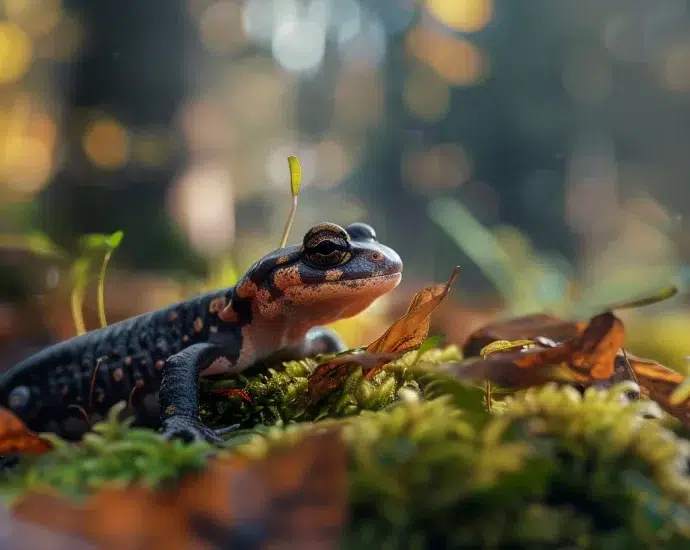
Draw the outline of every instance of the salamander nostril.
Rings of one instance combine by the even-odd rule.
[[[380,252],[373,252],[370,257],[373,262],[378,262],[376,263],[383,261],[384,257]]]

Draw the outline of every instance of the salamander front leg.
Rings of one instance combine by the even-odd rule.
[[[338,334],[329,328],[323,327],[315,327],[308,331],[299,347],[299,352],[302,357],[312,357],[316,355],[322,354],[339,353],[347,350],[348,348]]]
[[[181,439],[186,442],[203,441],[211,443],[219,443],[223,441],[214,431],[202,424],[199,419],[199,407],[198,388],[200,372],[207,367],[216,359],[222,355],[222,348],[212,344],[200,343],[191,346],[168,358],[163,369],[159,395],[163,436],[168,439]]]

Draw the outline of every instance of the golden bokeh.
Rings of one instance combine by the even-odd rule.
[[[22,30],[19,26],[12,23],[0,22],[0,83],[5,84],[15,82],[22,78],[28,70],[31,64],[33,50],[31,40],[26,32]]]
[[[23,194],[33,194],[42,189],[47,182],[51,173],[52,165],[52,152],[47,143],[33,136],[17,135],[7,138],[2,145],[2,153],[3,157],[0,167],[4,179],[12,190],[21,192]]]
[[[14,93],[0,112],[0,179],[8,189],[20,197],[30,197],[46,185],[52,172],[53,164],[53,154],[57,137],[57,127],[55,121],[47,112],[44,104],[37,98],[25,93]]]
[[[127,133],[125,129],[115,121],[111,119],[104,118],[96,120],[88,126],[83,139],[83,147],[86,154],[92,163],[101,168],[110,170],[120,168],[127,160],[129,146]]]
[[[443,119],[448,112],[450,105],[450,90],[446,83],[435,73],[425,66],[413,65],[406,76],[404,87],[404,101],[409,112],[417,117],[431,122]]]
[[[484,28],[491,20],[493,9],[493,0],[426,0],[426,8],[431,15],[445,26],[456,31],[469,33],[476,32]]]
[[[61,17],[61,0],[4,0],[4,10],[8,20],[20,26],[33,37],[39,37],[44,35],[51,31],[58,23]]]
[[[406,47],[409,54],[425,62],[450,85],[457,86],[467,86],[479,83],[486,75],[488,71],[488,62],[482,52],[473,44],[465,39],[417,26],[406,36]]]

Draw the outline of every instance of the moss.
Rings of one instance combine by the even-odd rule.
[[[257,425],[273,426],[296,422],[314,421],[326,418],[338,418],[354,415],[364,410],[381,410],[397,400],[401,394],[420,394],[427,371],[420,366],[424,363],[433,364],[460,359],[460,353],[456,346],[452,346],[445,349],[431,349],[418,356],[417,352],[410,352],[397,361],[388,364],[381,372],[370,378],[365,377],[360,367],[355,367],[340,387],[317,405],[310,405],[307,394],[308,377],[319,364],[328,360],[329,356],[321,357],[318,361],[311,359],[287,362],[281,370],[270,369],[265,373],[250,377],[239,376],[219,382],[203,382],[202,390],[201,417],[210,426],[225,426],[238,423],[245,429],[250,429]],[[225,393],[213,393],[214,389]]]
[[[94,432],[86,435],[82,444],[71,444],[49,434],[42,435],[53,442],[55,449],[47,454],[23,459],[15,469],[3,472],[0,481],[0,495],[7,501],[11,501],[25,490],[53,490],[70,497],[78,498],[106,486],[124,486],[134,483],[156,488],[174,481],[186,473],[202,469],[214,450],[212,446],[203,443],[187,445],[179,441],[166,441],[157,433],[150,430],[130,427],[131,420],[120,421],[119,415],[126,404],[122,403],[112,408],[106,420],[94,425]]]
[[[688,442],[678,438],[655,421],[643,418],[645,404],[625,404],[619,387],[604,393],[589,391],[583,397],[574,389],[549,386],[508,398],[504,412],[482,420],[469,416],[449,397],[402,403],[385,412],[364,412],[358,417],[335,422],[343,425],[343,437],[349,449],[350,485],[350,517],[346,548],[410,548],[445,547],[466,548],[623,548],[686,547],[690,530],[690,479],[687,475]],[[283,430],[277,428],[236,449],[252,457],[264,456],[276,446],[294,442],[307,427]]]
[[[342,388],[317,407],[307,406],[307,377],[317,363],[311,360],[289,363],[284,370],[223,383],[226,388],[245,391],[253,403],[238,394],[205,400],[205,418],[218,423],[242,421],[243,430],[230,436],[224,454],[238,453],[254,457],[262,457],[320,427],[339,426],[349,456],[350,512],[344,548],[586,548],[611,549],[686,548],[690,537],[690,442],[648,414],[653,402],[628,402],[623,398],[630,382],[604,391],[590,389],[582,395],[574,389],[549,385],[500,397],[490,414],[485,411],[483,389],[461,384],[437,368],[439,363],[460,358],[456,348],[428,350],[421,358],[414,352],[391,364],[369,381],[355,368]],[[157,487],[203,465],[211,449],[205,446],[190,448],[162,441],[158,435],[120,425],[111,417],[99,440],[88,441],[83,447],[65,444],[54,453],[29,461],[4,484],[5,494],[37,486],[52,486],[67,494],[82,494],[112,480],[123,482],[143,481]]]

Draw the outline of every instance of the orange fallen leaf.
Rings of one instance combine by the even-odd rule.
[[[430,324],[430,315],[442,302],[446,297],[459,272],[459,267],[456,267],[447,283],[434,285],[423,289],[415,295],[405,315],[393,323],[381,337],[367,346],[366,351],[370,353],[385,352],[407,352],[420,346],[428,336]]]
[[[11,511],[14,518],[95,544],[100,548],[145,548],[149,550],[181,550],[189,548],[273,548],[283,543],[292,547],[334,549],[339,548],[341,531],[346,522],[347,502],[347,459],[344,445],[337,430],[330,429],[307,436],[295,445],[258,461],[238,456],[212,461],[203,473],[182,478],[178,489],[153,491],[137,485],[121,489],[103,489],[79,504],[57,495],[33,492],[26,494]]]
[[[0,407],[0,455],[17,455],[42,454],[51,451],[53,447],[51,443],[30,430],[27,427],[23,422],[8,409]]]
[[[543,383],[554,378],[565,381],[592,382],[607,380],[614,374],[616,354],[623,346],[625,333],[622,322],[610,312],[595,316],[581,333],[556,346],[523,352],[497,352],[485,358],[471,360],[446,367],[456,376],[463,379],[488,380],[506,387],[526,387]]]
[[[463,346],[463,356],[468,357],[479,356],[483,348],[495,341],[500,340],[516,341],[521,340],[536,340],[541,337],[558,342],[562,342],[575,336],[584,330],[586,323],[576,323],[564,320],[542,313],[523,316],[486,325],[472,333],[466,340]]]
[[[679,420],[685,425],[690,427],[690,399],[686,398],[677,403],[673,398],[674,391],[686,382],[686,378],[681,374],[666,367],[655,361],[637,357],[626,352],[629,363],[640,387],[667,412]]]
[[[234,540],[239,549],[242,542],[255,544],[257,548],[279,547],[283,545],[296,548],[334,550],[340,547],[342,531],[347,521],[347,457],[339,430],[330,429],[303,439],[297,446],[254,463],[239,475],[231,475],[224,480],[213,470],[206,475],[207,491],[199,491],[192,487],[185,495],[185,500],[192,503],[191,524],[196,536],[206,542],[222,548],[235,547],[227,542]],[[219,503],[211,511],[205,503],[210,500]],[[252,531],[260,536],[248,539],[247,534]]]

